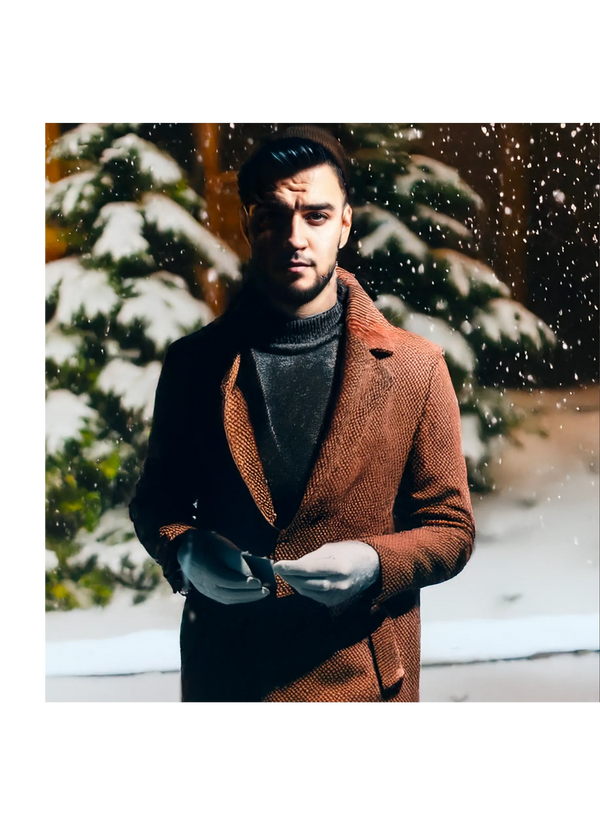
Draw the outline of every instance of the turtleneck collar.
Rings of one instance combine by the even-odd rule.
[[[248,289],[248,295],[239,312],[245,325],[245,331],[252,347],[259,349],[272,349],[299,346],[306,344],[314,347],[330,339],[344,320],[348,289],[338,277],[337,282],[337,299],[335,304],[325,311],[308,317],[290,317],[271,305],[268,300],[252,290]]]

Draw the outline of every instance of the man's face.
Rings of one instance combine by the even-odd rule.
[[[346,244],[350,232],[352,215],[350,206],[345,204],[344,195],[335,172],[331,166],[324,164],[301,171],[294,175],[277,181],[261,203],[251,206],[246,230],[251,249],[252,278],[273,301],[296,307],[314,300],[328,283],[334,273],[338,250]]]

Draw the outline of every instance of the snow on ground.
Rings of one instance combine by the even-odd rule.
[[[422,590],[424,683],[432,684],[431,694],[446,694],[445,700],[460,700],[461,688],[451,686],[472,671],[477,685],[469,699],[521,700],[500,688],[495,693],[492,684],[500,671],[515,672],[515,694],[522,694],[527,685],[515,664],[479,662],[475,665],[447,665],[472,661],[504,660],[560,652],[560,658],[572,657],[564,651],[598,651],[599,578],[598,573],[598,388],[571,391],[513,392],[510,397],[529,412],[527,430],[543,430],[545,437],[520,430],[521,448],[506,445],[495,468],[497,490],[491,495],[473,498],[478,537],[471,561],[456,579]],[[129,594],[122,591],[108,608],[46,614],[47,674],[66,675],[48,679],[50,700],[73,699],[72,673],[124,673],[174,670],[178,665],[177,634],[184,598],[171,594],[165,583],[147,603],[131,607]],[[585,671],[586,686],[581,693],[574,682],[568,697],[560,698],[567,687],[528,700],[590,700],[590,681],[597,692],[598,654],[583,655],[588,662],[573,663],[574,670]],[[571,664],[564,661],[546,667],[536,695],[543,694],[553,675]],[[437,665],[435,679],[425,674]],[[65,683],[65,697],[60,697],[60,682]],[[88,678],[99,683],[114,678]],[[539,660],[521,660],[531,666]],[[485,672],[491,677],[486,687]]]

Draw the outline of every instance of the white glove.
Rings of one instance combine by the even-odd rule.
[[[222,604],[236,604],[260,601],[270,594],[258,578],[254,577],[240,550],[230,541],[216,533],[203,530],[190,530],[183,539],[177,553],[177,557],[184,574],[198,591],[204,595]]]
[[[369,545],[362,542],[353,540],[325,544],[316,550],[296,560],[283,560],[275,563],[273,569],[279,575],[297,592],[327,606],[336,606],[343,603],[364,591],[376,581],[380,573],[380,564],[378,552]]]

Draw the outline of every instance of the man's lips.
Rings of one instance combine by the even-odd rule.
[[[298,261],[289,261],[282,265],[283,269],[288,271],[295,272],[301,272],[307,268],[312,266],[311,263],[304,262]]]

